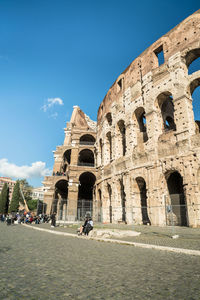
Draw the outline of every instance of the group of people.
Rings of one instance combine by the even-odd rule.
[[[37,224],[44,223],[48,223],[50,220],[50,216],[43,214],[35,215],[30,212],[23,211],[25,212],[18,212],[15,214],[11,213],[7,214],[1,214],[0,217],[0,221],[2,222],[6,222],[8,226],[9,225],[14,224],[16,221],[17,223],[18,224],[24,223],[26,224],[30,224],[34,223]]]
[[[83,225],[82,224],[78,231],[78,235],[83,235],[84,233],[84,235],[88,236],[89,233],[92,229],[93,231],[93,221],[91,217],[87,217],[86,216],[85,221]]]
[[[66,173],[65,172],[61,172],[57,171],[58,172],[53,172],[53,176],[66,176]]]

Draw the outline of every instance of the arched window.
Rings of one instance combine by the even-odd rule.
[[[148,217],[147,200],[147,193],[146,184],[145,180],[141,177],[137,177],[136,180],[140,195],[141,210],[142,216],[142,223],[145,225],[150,224],[149,215]]]
[[[190,90],[192,98],[192,102],[193,108],[194,118],[196,125],[196,133],[199,133],[200,131],[200,78],[198,78],[191,82],[190,86]]]
[[[108,145],[109,155],[109,159],[111,162],[112,158],[112,141],[111,132],[108,132],[106,135]]]
[[[125,156],[126,152],[126,131],[125,124],[123,120],[120,120],[118,123],[118,127],[120,135],[121,145],[122,151],[122,155]]]
[[[196,49],[194,49],[188,52],[185,58],[186,64],[188,68],[188,74],[190,75],[195,72],[200,70],[200,48]]]
[[[85,172],[80,175],[79,180],[78,198],[77,213],[78,220],[80,220],[84,218],[86,216],[92,216],[93,210],[93,190],[96,179],[95,175],[93,173],[89,172]]]
[[[166,177],[170,200],[168,212],[168,224],[171,225],[187,226],[187,211],[185,197],[183,186],[183,179],[179,172],[176,171],[172,173],[167,175]]]
[[[78,162],[78,166],[85,166],[94,167],[94,154],[91,150],[87,149],[85,149],[81,151],[80,150]]]
[[[88,134],[81,136],[80,139],[80,144],[83,145],[94,145],[95,141],[95,139],[92,135]]]
[[[146,124],[146,120],[145,111],[143,107],[138,107],[140,108],[137,108],[135,112],[135,116],[137,121],[139,130],[143,135],[143,142],[146,142],[148,139]]]
[[[166,92],[161,94],[158,97],[158,105],[159,105],[163,121],[163,127],[165,131],[172,130],[176,130],[176,125],[174,121],[174,109],[173,98],[171,94],[172,93]]]
[[[110,126],[112,125],[112,117],[111,113],[107,113],[106,116],[107,121]]]

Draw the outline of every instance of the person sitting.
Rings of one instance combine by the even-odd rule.
[[[80,229],[78,231],[78,235],[82,235],[84,232],[86,226],[88,222],[88,218],[86,216],[84,224],[80,226]]]
[[[93,231],[93,221],[91,217],[90,217],[88,222],[87,222],[86,226],[84,230],[85,235],[87,235],[87,237],[89,233],[92,229]]]

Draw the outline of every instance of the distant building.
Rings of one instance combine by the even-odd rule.
[[[9,188],[9,197],[10,201],[12,199],[12,195],[16,181],[15,181],[8,177],[0,177],[0,194],[2,190],[4,184],[7,183],[7,184]]]
[[[45,200],[44,199],[44,192],[46,191],[45,187],[36,187],[38,188],[33,188],[31,194],[30,192],[30,196],[34,199],[39,199],[41,201]]]

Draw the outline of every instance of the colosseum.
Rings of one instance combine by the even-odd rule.
[[[52,176],[45,177],[44,184],[47,189],[44,200],[47,204],[47,212],[56,211],[58,219],[64,219],[69,221],[80,220],[87,214],[92,215],[95,221],[113,223],[123,222],[129,224],[175,225],[196,227],[200,225],[200,121],[194,119],[192,94],[200,84],[200,69],[193,71],[200,56],[200,9],[154,43],[132,62],[113,84],[107,93],[98,110],[97,123],[93,121],[75,105],[71,119],[65,130],[65,139],[63,145],[57,147],[54,153],[55,162]]]

